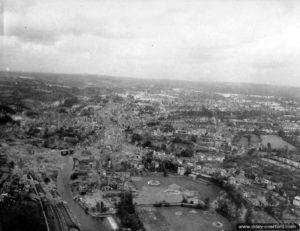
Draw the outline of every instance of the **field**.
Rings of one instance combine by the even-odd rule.
[[[267,147],[269,142],[271,144],[271,148],[274,149],[284,149],[286,145],[288,149],[291,150],[295,150],[296,148],[292,145],[283,140],[282,138],[276,135],[262,135],[261,137],[262,141],[262,145],[265,147]]]
[[[162,188],[166,189],[169,185],[176,184],[185,189],[190,190],[198,191],[199,193],[199,197],[202,201],[203,200],[208,197],[212,200],[215,198],[220,190],[218,187],[212,184],[206,184],[200,181],[195,181],[190,178],[186,177],[174,176],[165,177],[159,176],[155,176],[151,177],[142,177],[137,180],[133,181],[138,190],[143,192],[143,188],[147,190],[148,187],[154,188],[156,187],[148,186],[147,182],[150,180],[157,180],[161,183],[160,184],[157,190],[161,190]],[[150,194],[154,197],[156,195]],[[151,192],[151,190],[148,191]]]
[[[186,208],[178,207],[159,208],[147,207],[138,207],[137,210],[142,221],[147,231],[149,230],[154,231],[182,231],[180,230],[191,231],[197,230],[214,231],[229,230],[230,225],[228,221],[223,217],[215,212],[211,212],[200,210],[195,210]],[[216,227],[213,222],[222,222],[222,227]]]
[[[221,216],[215,213],[198,210],[194,210],[180,207],[176,208],[159,208],[159,212],[165,217],[166,221],[170,223],[171,230],[178,231],[184,230],[187,231],[201,230],[210,231],[215,231],[228,230],[229,224],[227,220]],[[215,227],[212,222],[220,222],[224,225],[221,227]],[[179,211],[183,215],[176,215]]]
[[[192,231],[197,230],[214,231],[229,230],[229,222],[223,217],[213,211],[203,211],[203,210],[179,207],[164,207],[160,208],[148,207],[137,205],[137,210],[142,221],[145,226],[146,230],[161,231],[181,231],[179,230]],[[160,198],[162,198],[163,191],[171,185],[175,184],[179,186],[183,189],[197,191],[201,200],[203,200],[208,197],[212,202],[215,198],[220,190],[217,186],[211,184],[207,184],[200,181],[195,181],[190,178],[186,177],[171,176],[167,177],[159,176],[155,176],[151,177],[137,177],[133,179],[140,196],[134,199],[137,204],[148,204],[155,203]],[[160,182],[160,186],[150,186],[146,183],[151,180],[156,180]],[[222,228],[214,226],[213,222],[220,222],[223,224]],[[171,199],[178,199],[174,194]]]

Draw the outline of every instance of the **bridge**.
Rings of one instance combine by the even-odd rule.
[[[106,212],[102,213],[94,213],[90,214],[92,217],[103,218],[112,216],[116,214],[116,212]]]

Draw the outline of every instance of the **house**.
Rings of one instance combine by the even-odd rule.
[[[275,189],[275,185],[271,184],[267,184],[267,188],[268,190],[272,190]]]
[[[177,170],[177,173],[180,175],[184,175],[186,170],[185,167],[180,166],[182,167],[179,166]]]
[[[82,193],[86,193],[87,192],[87,188],[88,189],[86,184],[80,184],[79,187],[79,192]]]
[[[199,204],[203,201],[199,200],[199,198],[197,197],[191,197],[193,198],[189,198],[187,199],[188,203],[193,204]]]
[[[300,196],[295,196],[293,201],[293,205],[296,205],[294,206],[300,207]]]
[[[197,175],[193,174],[189,174],[188,176],[192,178],[194,180],[196,180]]]

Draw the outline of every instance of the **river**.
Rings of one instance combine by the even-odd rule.
[[[73,163],[73,159],[69,156],[65,156],[67,157],[63,157],[62,166],[61,170],[58,175],[57,181],[57,185],[58,191],[62,198],[62,199],[68,203],[68,206],[73,216],[76,218],[80,225],[81,231],[106,231],[106,230],[101,221],[93,218],[86,214],[84,210],[73,200],[71,191],[69,185],[69,181],[72,171]]]

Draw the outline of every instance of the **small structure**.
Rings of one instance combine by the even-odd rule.
[[[177,216],[181,216],[183,213],[180,211],[178,211],[174,214]]]
[[[164,193],[175,194],[181,194],[181,192],[179,190],[171,188],[169,188],[163,191]]]
[[[62,156],[71,155],[74,153],[74,150],[61,150],[61,154]]]
[[[223,224],[221,222],[217,221],[212,223],[214,227],[218,227],[219,228],[223,227]]]
[[[105,218],[103,222],[103,224],[106,228],[109,231],[115,231],[119,230],[119,227],[117,223],[113,217],[111,216],[109,216]]]
[[[294,206],[300,207],[300,196],[295,196],[293,201],[293,205],[296,205]]]
[[[185,173],[186,169],[183,167],[178,167],[177,172],[179,175],[183,176]]]
[[[169,189],[180,190],[181,190],[181,187],[179,185],[175,184],[172,184],[168,186]]]
[[[197,214],[197,211],[195,210],[190,210],[189,213],[193,214]]]
[[[147,182],[148,185],[153,186],[159,186],[160,184],[161,183],[157,180],[151,180]]]
[[[189,174],[188,176],[192,178],[193,180],[197,180],[196,179],[197,176],[194,174]]]

